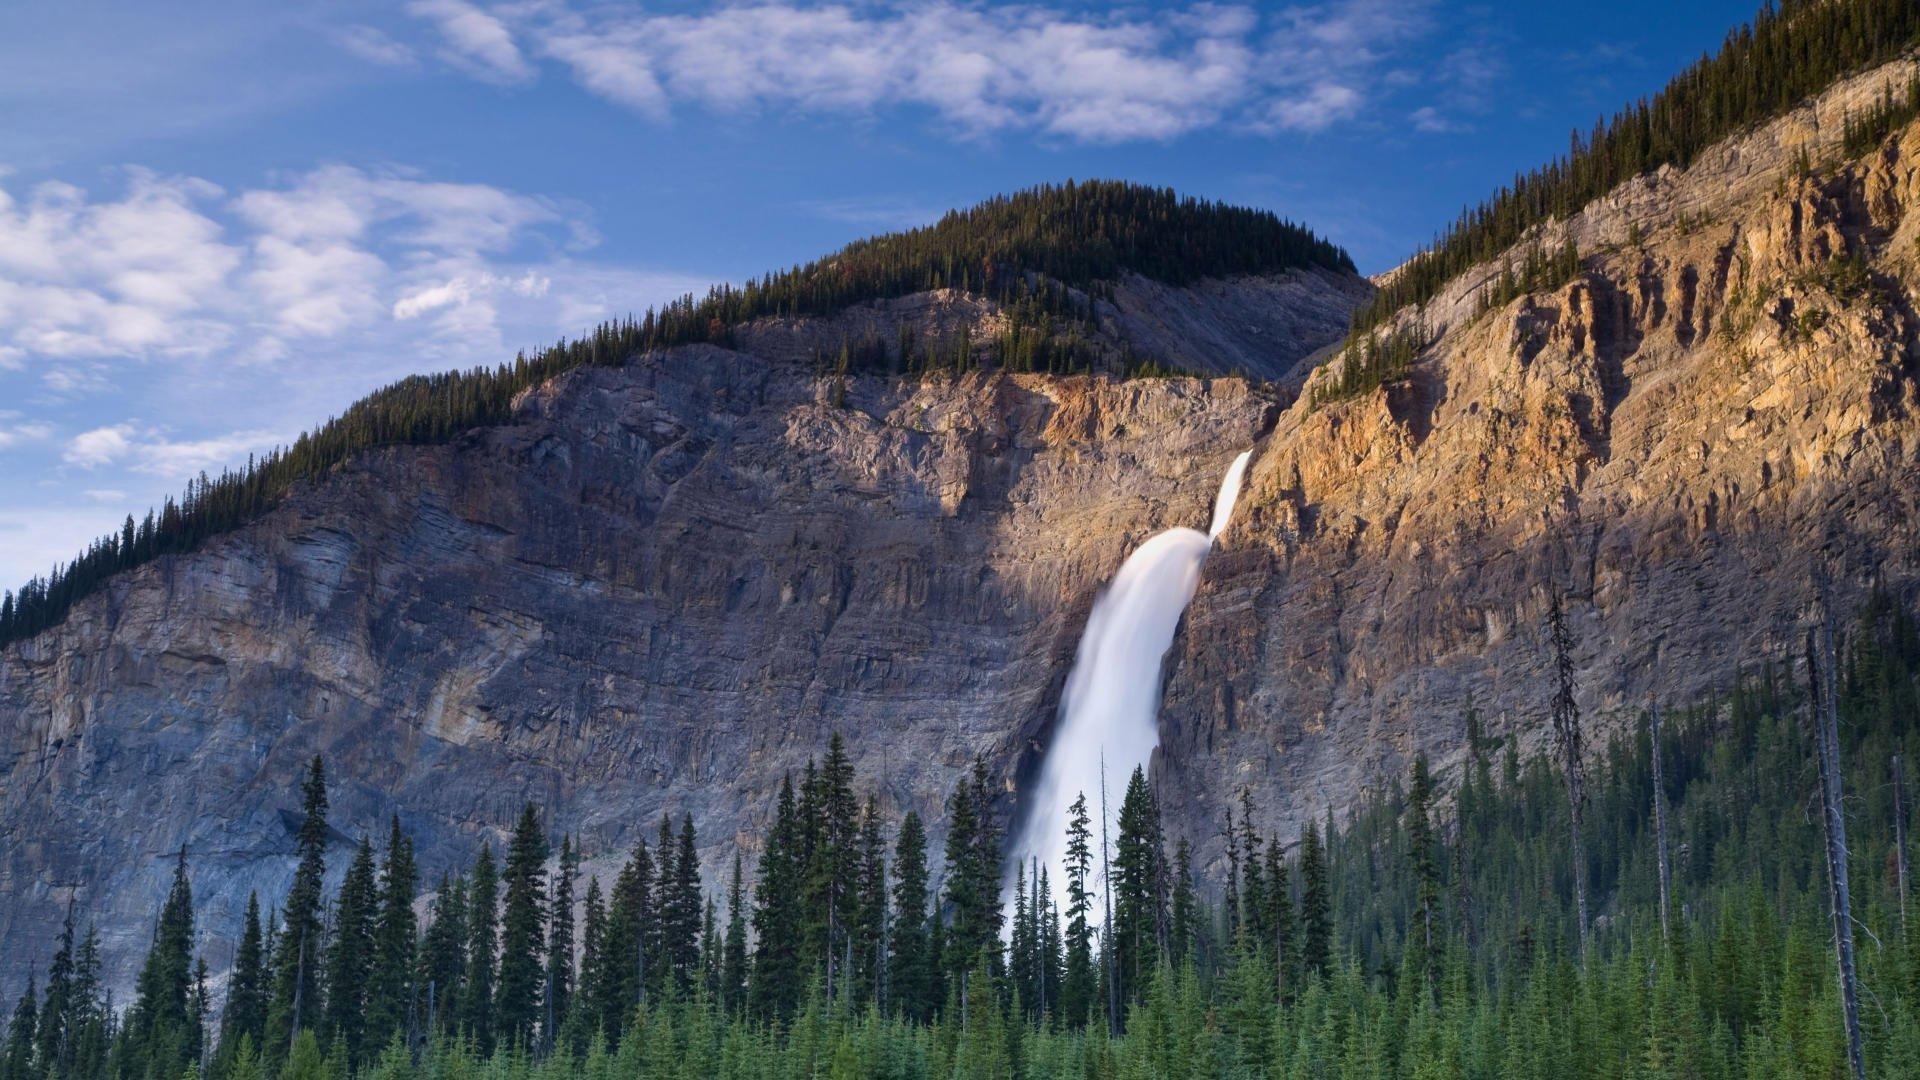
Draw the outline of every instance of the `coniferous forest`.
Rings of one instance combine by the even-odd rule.
[[[1920,6],[1903,0],[1769,0],[1751,23],[1730,32],[1718,53],[1704,57],[1673,78],[1663,90],[1596,123],[1590,132],[1572,131],[1567,153],[1518,177],[1477,206],[1466,208],[1426,249],[1404,264],[1354,317],[1355,334],[1377,328],[1407,306],[1425,304],[1463,271],[1497,258],[1526,241],[1535,226],[1569,216],[1623,182],[1669,165],[1686,168],[1708,146],[1789,110],[1848,74],[1891,60],[1920,41]]]
[[[329,895],[328,775],[320,758],[288,783],[302,803],[295,875],[285,895],[250,901],[231,973],[216,990],[198,953],[190,850],[182,852],[132,1000],[122,1010],[101,991],[98,936],[75,914],[47,948],[0,1036],[0,1079],[529,1076],[792,1077],[1844,1077],[1856,1044],[1863,1076],[1920,1076],[1920,934],[1909,860],[1915,718],[1920,715],[1920,632],[1906,611],[1878,596],[1845,631],[1810,640],[1805,660],[1744,667],[1719,696],[1678,709],[1653,700],[1635,727],[1585,752],[1564,663],[1553,744],[1528,755],[1465,714],[1466,750],[1444,787],[1424,756],[1346,820],[1309,821],[1296,844],[1263,834],[1244,791],[1217,822],[1225,862],[1203,875],[1190,838],[1166,835],[1152,788],[1137,770],[1120,791],[1111,845],[1089,792],[1060,826],[1070,839],[1065,881],[1005,864],[993,787],[979,765],[952,792],[940,852],[917,814],[886,821],[835,737],[801,775],[784,781],[756,857],[703,877],[691,818],[664,816],[607,879],[580,871],[585,853],[530,805],[500,843],[482,842],[466,866],[420,867],[398,822],[361,839]],[[1827,781],[1831,761],[1848,837],[1839,874],[1852,896],[1836,909],[1820,805]],[[1855,977],[1837,975],[1835,909],[1853,933]]]

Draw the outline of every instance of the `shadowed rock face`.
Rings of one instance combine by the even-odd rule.
[[[1250,785],[1263,827],[1291,836],[1308,818],[1342,810],[1424,750],[1449,774],[1472,700],[1494,734],[1538,745],[1549,699],[1541,629],[1549,579],[1567,592],[1585,712],[1600,729],[1628,719],[1656,684],[1677,698],[1726,684],[1737,661],[1780,654],[1805,606],[1808,557],[1824,545],[1848,600],[1875,578],[1911,597],[1920,452],[1913,287],[1920,279],[1920,127],[1858,162],[1836,160],[1840,122],[1908,72],[1899,66],[1843,84],[1806,109],[1703,155],[1693,169],[1637,180],[1541,238],[1577,237],[1590,265],[1578,281],[1480,313],[1476,290],[1499,266],[1467,275],[1427,310],[1440,336],[1406,382],[1320,407],[1241,382],[972,376],[849,381],[844,400],[797,364],[822,343],[896,325],[992,328],[992,307],[950,293],[906,298],[822,321],[769,322],[737,336],[753,357],[700,347],[572,374],[526,395],[513,422],[442,446],[370,453],[248,528],[118,578],[54,630],[0,653],[0,957],[0,983],[21,981],[69,899],[102,926],[123,982],[165,888],[169,854],[188,843],[217,971],[249,888],[277,898],[293,870],[288,827],[302,761],[322,752],[334,774],[334,825],[356,837],[395,813],[418,838],[427,877],[463,864],[533,799],[606,870],[666,812],[694,814],[710,878],[765,822],[780,780],[839,731],[890,815],[915,807],[939,826],[945,793],[977,754],[1013,789],[1036,759],[1092,597],[1135,544],[1170,524],[1203,525],[1221,472],[1239,450],[1257,446],[1246,488],[1171,653],[1155,775],[1170,829],[1215,863],[1221,802]],[[1223,282],[1182,294],[1129,282],[1117,291],[1107,331],[1255,349],[1234,308],[1277,286]],[[1838,271],[1835,256],[1859,251],[1869,269],[1865,288]],[[1801,145],[1825,162],[1812,180],[1786,175]],[[1303,353],[1276,349],[1265,373],[1291,376]]]
[[[938,822],[950,786],[977,754],[1004,768],[1024,734],[1044,727],[1091,597],[1136,541],[1170,524],[1204,525],[1220,470],[1272,423],[1280,402],[1242,382],[972,376],[852,381],[838,407],[824,379],[705,346],[570,374],[523,397],[513,422],[445,445],[370,453],[246,529],[119,578],[54,631],[0,654],[0,932],[10,976],[47,947],[67,900],[101,926],[121,980],[129,976],[181,844],[188,846],[212,964],[219,971],[249,889],[277,900],[293,870],[290,818],[303,761],[325,755],[340,838],[379,833],[391,812],[417,837],[426,875],[461,867],[531,799],[608,869],[667,812],[694,814],[710,871],[766,824],[779,784],[839,731],[893,815],[914,807]]]

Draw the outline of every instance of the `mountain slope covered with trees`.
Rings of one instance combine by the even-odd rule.
[[[687,297],[497,367],[412,376],[376,391],[289,445],[241,468],[190,482],[182,497],[102,538],[70,562],[0,597],[0,647],[58,623],[72,605],[112,575],[240,526],[277,505],[288,490],[375,446],[442,442],[470,429],[506,420],[516,394],[572,369],[588,366],[617,366],[648,350],[700,343],[728,344],[733,327],[764,317],[831,314],[856,304],[942,288],[965,290],[1005,305],[1012,325],[997,341],[872,342],[881,355],[892,349],[902,368],[1001,366],[1023,371],[1156,370],[1150,358],[1111,358],[1078,342],[1093,312],[1087,295],[1129,273],[1176,285],[1204,278],[1316,267],[1352,275],[1354,263],[1341,248],[1269,212],[1181,196],[1170,190],[1106,180],[1037,187],[949,213],[934,225],[857,242],[826,258],[746,283],[714,286],[704,298]],[[871,365],[844,348],[838,358],[816,358],[841,374]]]

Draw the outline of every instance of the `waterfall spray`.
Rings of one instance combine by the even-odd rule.
[[[1228,469],[1216,498],[1209,533],[1178,527],[1151,537],[1131,554],[1093,607],[1062,698],[1059,720],[1031,796],[1014,857],[1041,859],[1053,881],[1065,884],[1065,831],[1071,805],[1083,792],[1091,798],[1099,793],[1103,758],[1110,759],[1122,781],[1137,766],[1144,767],[1157,744],[1162,664],[1181,617],[1196,591],[1203,563],[1217,537],[1227,527],[1251,453],[1241,452]]]

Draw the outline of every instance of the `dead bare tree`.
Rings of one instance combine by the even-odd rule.
[[[1818,626],[1808,632],[1807,649],[1810,689],[1809,711],[1815,730],[1830,909],[1850,1068],[1856,1080],[1865,1079],[1863,1042],[1859,1020],[1859,994],[1855,961],[1837,724],[1837,693],[1838,673],[1829,587],[1824,567],[1818,574],[1819,615]]]
[[[1588,951],[1589,917],[1587,871],[1583,832],[1584,784],[1582,773],[1583,739],[1578,706],[1575,699],[1571,636],[1566,627],[1560,590],[1557,581],[1550,586],[1549,631],[1556,681],[1551,708],[1553,726],[1562,761],[1569,800],[1571,852],[1581,957],[1584,964]]]

